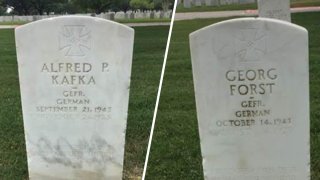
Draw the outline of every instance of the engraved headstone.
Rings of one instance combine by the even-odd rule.
[[[126,26],[99,18],[79,16],[68,16],[48,19],[18,27],[15,32],[23,113],[29,172],[30,180],[39,179],[122,179],[122,174],[126,125],[132,59],[134,30]]]
[[[197,110],[204,173],[205,179],[230,180],[309,180],[310,159],[309,154],[309,92],[308,59],[308,33],[304,28],[287,22],[264,18],[242,18],[218,23],[201,29],[190,34],[190,43]]]
[[[272,18],[286,21],[291,22],[290,4],[290,0],[258,0],[258,7],[259,17],[261,17]]]

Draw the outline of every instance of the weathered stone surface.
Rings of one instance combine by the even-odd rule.
[[[308,58],[308,34],[304,28],[284,21],[262,18],[242,18],[218,23],[193,32],[190,36],[190,43],[197,109],[204,173],[205,179],[229,180],[310,180],[309,133],[309,91]]]
[[[291,22],[290,2],[290,1],[291,0],[258,0],[258,8],[259,16],[261,17],[272,18],[286,21]]]
[[[123,160],[128,103],[132,57],[134,33],[133,29],[120,24],[98,18],[78,16],[68,16],[39,21],[18,27],[16,31],[16,41],[23,114],[26,140],[29,174],[31,180],[38,179],[122,179]]]
[[[183,0],[183,4],[185,8],[190,8],[191,6],[191,0]]]

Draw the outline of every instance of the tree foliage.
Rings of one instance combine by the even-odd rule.
[[[173,9],[173,7],[175,0],[154,0],[155,8],[156,9],[158,10],[161,9],[165,11],[170,10],[168,9]]]
[[[169,9],[173,9],[174,4],[175,0],[162,0],[161,5],[162,3],[162,8],[164,11],[168,11]]]
[[[60,3],[66,3],[69,1],[65,0],[30,0],[33,8],[37,11],[38,14],[43,15],[45,11],[47,13],[48,13],[55,10],[55,7]]]
[[[102,12],[106,12],[110,10],[115,11],[123,11],[134,10],[141,9],[139,10],[155,9],[160,10],[158,9],[168,10],[173,6],[174,0],[0,0],[0,14],[5,12],[7,7],[14,7],[13,14],[24,15],[33,15],[38,14],[40,15],[48,13],[53,12],[57,14],[61,14],[88,13],[94,13],[99,14]]]
[[[4,2],[6,5],[14,8],[14,12],[17,14],[22,15],[27,15],[31,13],[32,5],[30,0],[4,0]]]
[[[3,15],[6,11],[6,5],[4,0],[0,0],[0,15]]]
[[[149,1],[150,0],[131,0],[130,3],[130,8],[131,6],[134,10],[138,9],[142,10],[153,9],[154,7],[154,3]]]
[[[112,0],[90,0],[89,7],[92,11],[95,11],[95,13],[100,14],[102,12],[104,12],[108,10],[108,8],[109,10],[112,3]]]
[[[124,12],[128,11],[131,7],[130,6],[130,0],[116,0],[111,6],[111,10],[116,11],[114,12],[120,11],[124,11]]]

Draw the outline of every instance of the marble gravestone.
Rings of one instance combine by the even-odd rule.
[[[123,162],[126,126],[133,47],[134,35],[134,30],[124,25],[98,18],[77,16],[68,16],[43,20],[18,27],[15,31],[21,94],[29,173],[30,180],[47,179],[122,179]]]
[[[190,8],[191,6],[191,0],[183,0],[183,4],[184,8]]]
[[[194,0],[194,5],[197,6],[202,6],[202,1],[200,0]]]
[[[190,34],[190,43],[197,110],[204,173],[205,179],[228,180],[309,180],[310,157],[309,152],[309,91],[308,58],[308,32],[304,28],[287,22],[264,18],[242,18],[218,23],[201,29]]]
[[[258,0],[258,7],[259,17],[272,18],[281,20],[291,22],[290,2],[290,0]]]
[[[213,0],[205,0],[205,5],[208,6],[213,6]]]

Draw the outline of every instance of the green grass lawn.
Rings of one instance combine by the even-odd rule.
[[[203,179],[202,168],[202,160],[200,150],[200,145],[197,122],[191,62],[190,56],[188,34],[207,25],[228,19],[208,19],[181,21],[175,22],[170,47],[161,96],[150,155],[146,179],[159,179],[192,180]],[[320,180],[320,32],[319,34],[320,25],[319,21],[320,17],[320,12],[316,13],[301,13],[292,15],[293,22],[307,28],[309,32],[310,54],[310,72],[311,134],[311,156],[312,180]]]
[[[159,26],[157,27],[139,27],[135,28],[135,38],[130,97],[126,139],[124,171],[125,179],[139,179],[142,173],[147,146],[157,92],[166,44],[169,26]],[[21,109],[20,95],[14,38],[14,33],[12,29],[9,30],[0,30],[0,101],[1,99],[0,108],[0,180],[16,180],[27,179],[28,175],[27,168],[27,163],[24,138],[22,114]]]
[[[216,6],[193,6],[190,8],[184,8],[182,3],[177,8],[177,12],[198,12],[215,11],[219,11],[236,10],[240,10],[257,9],[257,4],[255,3],[252,3],[248,4],[235,4]],[[320,0],[291,0],[291,7],[301,7],[316,6],[320,6]]]
[[[164,22],[169,22],[172,20],[169,18],[165,18],[161,19],[130,19],[116,20],[117,22],[122,23],[149,23]]]
[[[29,22],[23,21],[19,21],[17,22],[0,22],[0,25],[22,25],[27,23]]]

